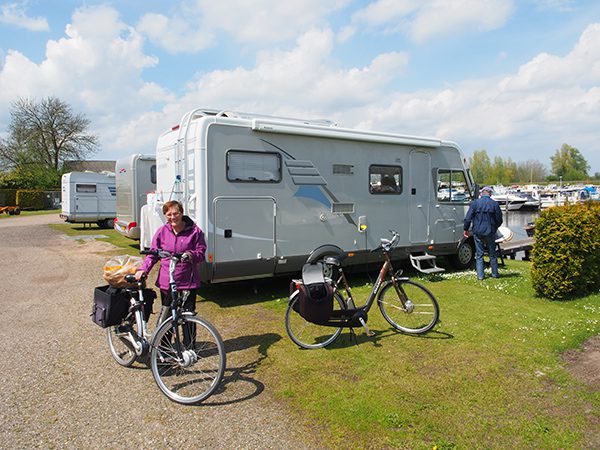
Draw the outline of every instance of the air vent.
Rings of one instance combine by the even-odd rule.
[[[354,167],[353,165],[339,164],[333,164],[333,174],[340,175],[354,175],[354,170],[353,172]]]
[[[346,203],[336,202],[338,203],[334,203],[333,202],[331,211],[332,213],[343,214],[350,214],[354,213],[354,203]]]

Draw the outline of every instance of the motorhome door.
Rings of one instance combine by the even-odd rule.
[[[249,277],[267,275],[272,275],[274,271],[276,249],[275,238],[275,225],[276,207],[275,200],[270,197],[218,197],[213,201],[215,229],[214,234],[213,275],[214,279],[234,279],[239,277],[240,269],[243,265],[243,273]]]
[[[410,223],[409,236],[411,244],[426,243],[429,237],[429,213],[430,191],[431,178],[430,167],[430,154],[422,151],[414,150],[410,152],[409,183],[409,206],[409,213]]]
[[[99,206],[97,188],[97,184],[87,183],[76,183],[75,208],[75,213],[77,217],[98,216]]]

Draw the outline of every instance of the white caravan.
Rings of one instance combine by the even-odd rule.
[[[114,228],[121,234],[132,239],[139,239],[141,218],[140,213],[142,206],[146,204],[147,194],[154,192],[156,188],[156,160],[154,155],[134,154],[117,160],[115,171],[117,193],[116,198],[116,211],[117,215],[114,221]]]
[[[437,139],[339,128],[329,121],[291,119],[232,112],[196,109],[183,116],[181,123],[161,135],[157,143],[157,199],[163,202],[172,199],[181,200],[187,213],[205,232],[207,241],[206,261],[200,267],[203,280],[213,282],[264,277],[299,271],[313,249],[323,245],[321,252],[351,251],[355,255],[346,261],[349,266],[380,260],[380,255],[369,251],[379,246],[380,238],[390,238],[390,230],[398,231],[402,239],[393,256],[398,259],[409,259],[417,269],[427,272],[442,270],[435,265],[435,256],[450,256],[458,266],[465,267],[472,262],[474,254],[472,239],[463,240],[463,219],[477,188],[466,166],[466,158],[456,143]],[[460,190],[466,195],[452,197],[451,192]]]
[[[115,175],[111,172],[98,172],[72,172],[61,175],[61,212],[59,216],[67,222],[74,223],[96,223],[101,227],[112,228],[114,219],[116,215],[116,194]]]

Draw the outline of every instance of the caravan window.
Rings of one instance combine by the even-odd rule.
[[[402,168],[399,166],[373,165],[369,169],[369,192],[372,194],[400,194],[402,191]]]
[[[443,202],[467,202],[471,200],[471,196],[467,185],[464,171],[459,169],[439,169],[437,179],[437,200]]]
[[[227,152],[227,166],[226,168],[228,181],[243,182],[280,182],[282,177],[281,172],[281,156],[276,153],[231,150]]]
[[[150,180],[152,184],[156,184],[157,180],[156,175],[156,165],[152,165],[150,168]]]
[[[79,193],[96,193],[96,185],[94,184],[76,184],[76,192]]]

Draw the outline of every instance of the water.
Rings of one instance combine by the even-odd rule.
[[[527,234],[524,228],[530,223],[536,221],[540,214],[540,209],[536,210],[529,210],[503,211],[503,226],[509,227],[514,234],[514,239],[523,239],[527,237]]]

